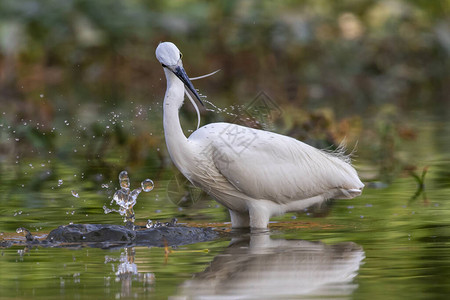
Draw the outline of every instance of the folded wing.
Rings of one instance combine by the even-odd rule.
[[[304,199],[326,193],[337,188],[348,190],[359,189],[363,186],[352,166],[340,158],[330,153],[315,148],[292,138],[270,132],[254,129],[233,124],[228,124],[212,144],[213,148],[213,161],[219,171],[234,187],[243,193],[255,199],[271,200],[280,203],[287,203],[291,201]]]

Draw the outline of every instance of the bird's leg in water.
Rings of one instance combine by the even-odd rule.
[[[237,212],[235,211],[229,210],[230,215],[231,219],[232,227],[235,228],[246,228],[250,227],[250,220],[248,212],[242,213]]]
[[[263,200],[257,200],[249,203],[249,207],[250,227],[258,229],[264,229],[268,227],[269,220],[272,215],[274,215],[274,212],[279,209],[275,204],[269,201]]]

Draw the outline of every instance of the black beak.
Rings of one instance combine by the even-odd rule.
[[[200,103],[203,107],[204,105],[205,104],[201,101],[200,96],[194,87],[184,69],[182,66],[176,66],[174,69],[170,68],[170,69],[185,85],[188,89],[195,97]]]

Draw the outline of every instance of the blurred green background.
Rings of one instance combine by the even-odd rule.
[[[68,196],[73,188],[94,191],[101,190],[100,184],[116,185],[117,173],[126,168],[137,183],[146,176],[158,181],[172,178],[174,169],[166,151],[162,128],[162,101],[165,89],[165,78],[153,52],[160,41],[172,41],[181,49],[187,74],[193,77],[221,69],[216,75],[193,83],[211,102],[233,114],[202,112],[202,124],[215,121],[233,121],[240,110],[263,91],[283,112],[274,121],[270,129],[324,148],[346,141],[350,150],[357,146],[356,165],[364,181],[389,183],[399,175],[422,170],[421,162],[432,153],[441,155],[440,181],[445,182],[450,176],[447,170],[449,144],[437,138],[449,133],[450,105],[450,1],[409,0],[275,1],[159,1],[131,0],[127,1],[51,0],[1,0],[0,5],[0,175],[2,213],[7,216],[23,207],[42,206],[39,197],[55,198],[50,194],[59,188]],[[187,134],[195,128],[196,118],[194,109],[188,104],[182,108],[182,121]],[[437,121],[431,126],[424,126],[424,120]],[[97,201],[85,206],[101,208]]]

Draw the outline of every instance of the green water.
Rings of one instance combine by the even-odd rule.
[[[0,299],[26,299],[30,298],[55,299],[125,298],[180,299],[269,299],[280,298],[291,299],[332,298],[357,299],[445,299],[450,293],[450,194],[448,121],[426,121],[415,125],[419,130],[413,145],[399,150],[399,156],[408,157],[417,168],[416,173],[420,174],[424,166],[428,166],[424,192],[413,199],[417,189],[417,183],[407,171],[398,172],[392,183],[369,183],[359,198],[331,202],[317,209],[273,219],[268,233],[234,233],[228,238],[170,249],[139,247],[125,249],[105,250],[86,247],[81,249],[14,246],[0,250]],[[2,170],[0,221],[1,239],[25,239],[14,231],[22,225],[41,237],[57,226],[70,223],[89,223],[122,224],[122,218],[116,213],[104,214],[102,206],[113,207],[110,203],[112,195],[118,186],[117,175],[121,170],[120,166],[98,166],[87,168],[84,159],[65,159],[55,156],[44,159],[40,156],[25,158],[18,163],[3,161]],[[135,209],[137,222],[142,224],[149,220],[169,220],[175,216],[182,223],[225,228],[230,228],[228,212],[209,198],[190,188],[185,188],[181,179],[170,166],[156,168],[141,165],[128,168],[132,188],[138,187],[142,179],[151,178],[155,183],[155,189],[149,193],[140,193]],[[377,168],[364,155],[365,150],[360,148],[360,156],[355,163],[366,184]],[[192,194],[183,205],[179,201],[187,192]]]

